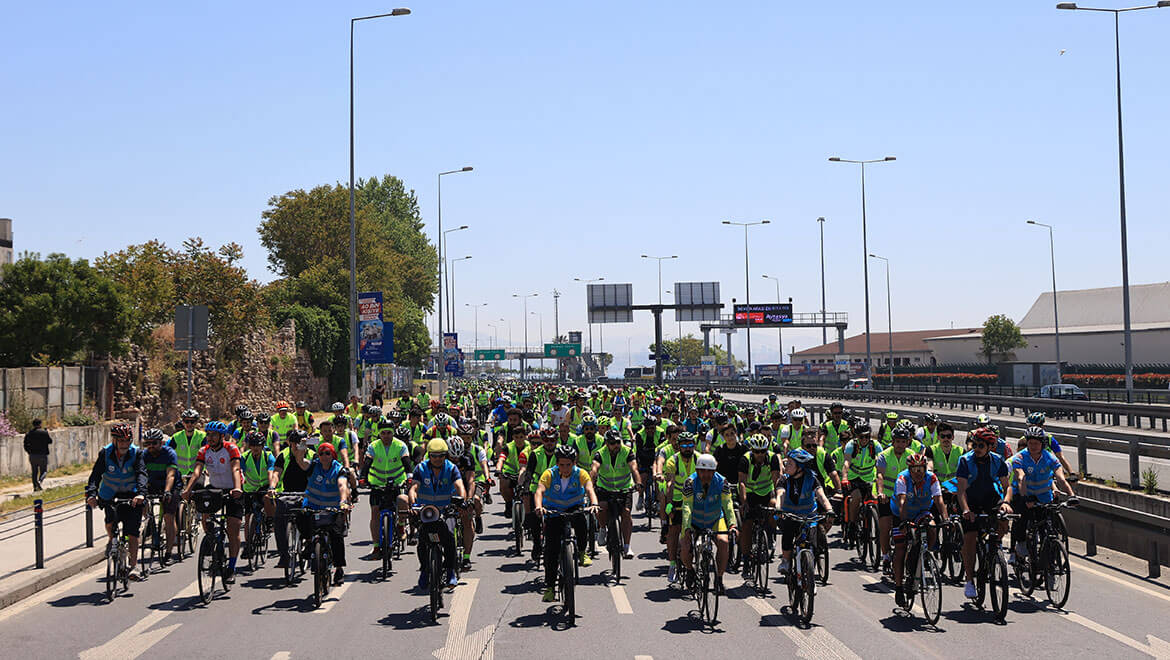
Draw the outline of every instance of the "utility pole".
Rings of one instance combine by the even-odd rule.
[[[561,294],[555,287],[552,293],[554,300],[554,342],[558,341],[559,335],[559,298]]]

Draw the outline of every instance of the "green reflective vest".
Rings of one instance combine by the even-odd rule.
[[[850,462],[847,479],[868,482],[874,482],[876,466],[876,456],[883,451],[882,446],[871,439],[870,444],[863,448],[858,444],[856,440],[852,440],[845,445],[843,455],[849,458]]]
[[[760,496],[771,496],[775,491],[775,485],[772,478],[773,471],[771,465],[774,454],[768,451],[764,463],[758,466],[752,459],[752,454],[748,454],[748,470],[745,488],[747,492]]]
[[[171,444],[177,455],[178,471],[184,477],[190,475],[194,467],[198,453],[204,442],[206,434],[203,430],[195,429],[189,438],[185,430],[180,430],[171,437]]]
[[[406,480],[403,458],[410,455],[406,445],[400,440],[394,437],[388,445],[380,438],[369,446],[368,455],[372,458],[368,478],[369,483],[373,487],[381,488],[390,483],[396,486],[401,486]]]
[[[824,446],[828,451],[832,452],[840,446],[840,431],[849,429],[849,424],[845,420],[835,423],[830,419],[821,424],[821,428],[825,434]]]
[[[684,459],[681,453],[671,456],[665,463],[663,470],[664,474],[674,474],[674,485],[672,501],[676,503],[681,503],[683,499],[683,490],[686,481],[695,471],[695,460],[698,455],[693,453],[689,461]]]
[[[798,449],[802,447],[802,436],[807,427],[802,424],[798,429],[789,423],[781,426],[778,436],[781,445],[787,440],[787,446],[783,451],[788,451]]]
[[[634,484],[633,473],[628,463],[633,459],[631,450],[628,446],[621,445],[616,453],[610,451],[608,446],[602,446],[598,451],[596,457],[600,465],[598,473],[598,485],[601,489],[613,492],[632,489]]]
[[[956,477],[959,459],[964,452],[958,445],[952,444],[951,450],[949,455],[943,451],[941,445],[931,446],[931,458],[934,473],[940,482],[945,482]]]
[[[543,445],[536,447],[534,451],[525,450],[527,458],[526,467],[530,476],[529,481],[529,489],[531,493],[535,493],[541,477],[548,469],[556,465],[555,453],[551,452],[546,452]]]
[[[895,485],[898,475],[903,471],[907,469],[907,464],[909,457],[914,454],[908,450],[904,452],[900,458],[895,455],[893,447],[889,447],[882,452],[880,456],[883,457],[885,464],[885,469],[882,475],[882,492],[892,498],[894,494]]]
[[[251,450],[244,452],[241,460],[244,478],[243,491],[251,493],[257,492],[268,487],[268,471],[269,459],[274,457],[266,450],[262,451],[259,457],[255,457]]]
[[[815,454],[818,472],[822,479],[825,488],[829,489],[833,488],[833,483],[831,477],[825,468],[825,461],[827,454],[823,447],[817,447],[816,456]]]

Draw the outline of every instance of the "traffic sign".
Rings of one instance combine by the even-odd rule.
[[[474,350],[474,360],[505,360],[505,349],[485,349],[483,350]]]
[[[660,354],[663,362],[667,362],[670,361],[671,357],[664,349]],[[652,352],[649,356],[649,360],[653,361],[657,359],[657,355]]]
[[[581,343],[546,343],[544,346],[544,353],[545,357],[555,358],[574,357],[581,355]]]

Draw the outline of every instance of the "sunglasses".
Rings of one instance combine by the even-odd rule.
[[[947,433],[945,434],[939,434],[939,438],[944,438],[953,439],[954,435],[953,433]]]
[[[987,448],[988,446],[986,443],[982,442],[974,442],[971,444],[972,448]]]
[[[431,458],[445,458],[449,455],[445,452],[441,453],[430,453],[429,456]]]
[[[335,456],[334,452],[327,451],[323,451],[318,454],[323,457],[331,456]]]
[[[693,443],[689,443],[687,444],[680,444],[679,447],[681,449],[693,449],[695,445]]]

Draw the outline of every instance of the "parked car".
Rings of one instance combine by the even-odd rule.
[[[1070,384],[1051,384],[1042,386],[1036,397],[1038,398],[1068,400],[1089,400],[1088,395],[1076,385]]]
[[[775,386],[779,384],[777,379],[771,375],[764,375],[759,378],[758,384],[762,385]]]
[[[856,378],[850,379],[844,389],[849,390],[861,389],[862,390],[869,390],[873,389],[872,382],[867,378]]]

